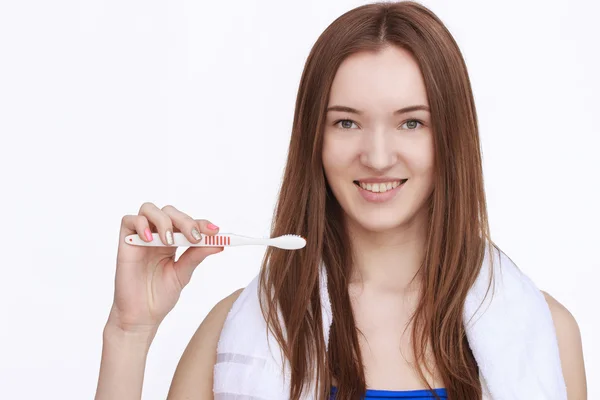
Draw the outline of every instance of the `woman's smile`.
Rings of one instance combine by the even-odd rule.
[[[408,179],[404,179],[399,181],[395,181],[378,183],[365,183],[357,181],[353,181],[362,197],[366,200],[370,202],[380,203],[388,201],[394,198],[404,185]]]

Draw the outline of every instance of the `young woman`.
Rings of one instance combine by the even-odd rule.
[[[486,244],[490,243],[476,112],[466,65],[451,34],[430,10],[414,2],[363,5],[341,16],[325,30],[310,53],[299,87],[288,160],[273,223],[272,236],[294,232],[309,238],[306,249],[292,252],[269,248],[261,272],[261,290],[270,289],[275,293],[266,316],[293,368],[291,399],[298,399],[302,382],[310,370],[321,371],[319,377],[339,400],[355,398],[357,393],[368,397],[482,399],[477,364],[466,339],[462,313],[467,293],[479,273]],[[122,243],[125,236],[136,232],[143,240],[152,231],[158,232],[165,245],[175,230],[183,233],[194,243],[199,232],[214,236],[219,228],[203,219],[194,219],[172,206],[160,208],[146,202],[136,214],[123,217],[117,261],[115,299],[105,330],[101,367],[96,399],[140,399],[146,355],[159,324],[175,304],[197,265],[206,257],[224,248],[190,248],[175,262],[175,248],[137,247]],[[219,302],[199,327],[182,356],[172,383],[168,399],[212,399],[216,347],[227,314],[242,288]],[[586,399],[586,385],[580,335],[575,319],[561,304],[545,293],[554,323],[569,400]],[[318,312],[318,265],[322,259],[327,268],[333,319],[326,356]],[[278,325],[275,306],[280,306],[286,327]],[[315,366],[306,362],[308,354],[314,355]],[[282,327],[291,334],[284,341]]]

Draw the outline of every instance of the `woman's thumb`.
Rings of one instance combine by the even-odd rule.
[[[184,286],[188,284],[195,269],[204,259],[210,255],[218,253],[224,250],[224,247],[189,247],[179,258],[175,263],[174,267],[177,271],[181,284]]]

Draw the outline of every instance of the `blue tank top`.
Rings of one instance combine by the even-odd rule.
[[[377,399],[400,399],[407,400],[411,399],[428,400],[434,400],[436,399],[430,391],[426,390],[391,391],[387,390],[381,390],[367,389],[364,399],[376,400]],[[442,399],[447,399],[447,393],[445,389],[434,389],[435,393]],[[336,387],[332,386],[330,400],[335,400],[337,389]]]

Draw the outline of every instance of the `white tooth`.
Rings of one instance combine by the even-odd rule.
[[[365,183],[359,182],[360,187],[366,190],[368,190],[375,193],[383,193],[389,190],[391,190],[401,185],[401,181],[391,181],[393,182],[379,183],[375,183],[373,184],[369,183]]]

